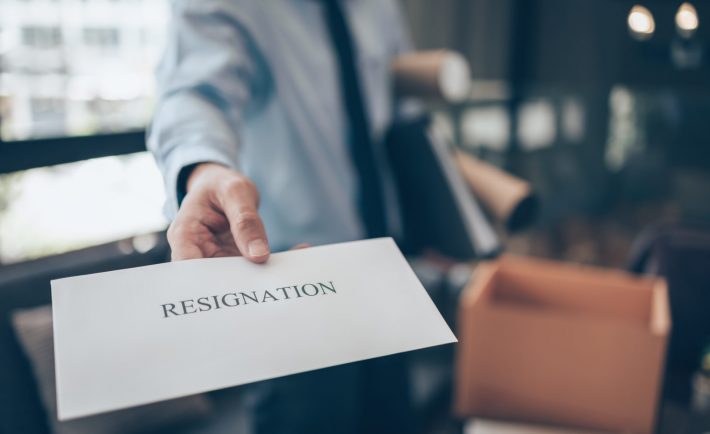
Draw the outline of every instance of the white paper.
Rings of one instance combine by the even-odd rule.
[[[456,339],[391,238],[379,238],[273,254],[267,263],[259,266],[239,257],[191,260],[55,280],[52,286],[58,409],[59,420],[64,420],[381,356],[454,342]],[[258,303],[242,294],[256,296]]]
[[[603,432],[586,430],[546,426],[531,424],[511,423],[507,422],[482,419],[473,419],[465,424],[464,430],[464,434],[604,434]]]

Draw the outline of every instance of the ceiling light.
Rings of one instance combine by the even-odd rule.
[[[691,3],[685,2],[679,8],[675,16],[675,21],[677,30],[681,36],[686,37],[692,36],[698,27],[699,23],[697,12],[695,8]]]
[[[629,13],[627,21],[632,36],[639,40],[646,40],[651,38],[655,30],[655,22],[652,14],[646,7],[639,5],[634,5]]]

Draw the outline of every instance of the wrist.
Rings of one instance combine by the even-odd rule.
[[[188,193],[200,179],[204,178],[209,175],[216,172],[228,170],[226,167],[218,163],[207,162],[205,163],[199,163],[194,166],[191,171],[187,177],[185,186]]]

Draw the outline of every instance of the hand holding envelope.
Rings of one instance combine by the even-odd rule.
[[[197,259],[57,280],[52,282],[58,405],[59,420],[64,420],[173,398],[457,341],[393,241],[387,237],[273,254],[267,264],[257,265],[243,258]]]
[[[254,184],[242,174],[216,163],[200,163],[187,170],[184,174],[189,177],[185,180],[178,180],[178,196],[185,198],[175,219],[168,229],[168,239],[171,246],[173,260],[177,260],[232,256],[243,256],[256,263],[262,263],[268,259],[270,251],[263,223],[258,213],[259,192]]]

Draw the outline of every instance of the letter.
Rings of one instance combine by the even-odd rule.
[[[242,298],[245,305],[247,304],[246,298],[247,299],[248,298],[254,302],[257,303],[259,303],[259,301],[255,291],[252,291],[252,295],[251,296],[246,294],[243,292],[238,293],[242,296]]]
[[[236,293],[232,292],[234,293],[228,293],[223,295],[222,298],[222,302],[225,306],[232,307],[239,305],[240,303],[239,299]],[[226,297],[230,295],[234,296],[233,297],[234,304],[231,304],[227,302]]]
[[[197,311],[198,310],[188,311],[187,309],[188,307],[194,309],[195,309],[193,304],[194,300],[190,299],[186,300],[180,301],[181,306],[182,304],[182,309],[184,314],[196,313]],[[188,304],[187,304],[189,301],[189,307]]]
[[[201,297],[197,299],[197,302],[200,306],[199,310],[200,312],[205,311],[210,311],[212,307],[210,303],[204,300],[208,300],[208,297]]]
[[[218,300],[218,296],[217,295],[213,295],[215,296],[212,296],[215,302],[215,307],[216,305],[215,309],[219,309],[221,307]]]
[[[302,285],[301,289],[303,292],[305,294],[309,296],[314,296],[318,294],[318,288],[313,284],[306,284]],[[307,293],[309,292],[306,290],[307,285],[313,288],[315,292],[311,293]]]
[[[169,312],[176,316],[179,316],[180,314],[175,312],[174,310],[176,306],[172,303],[169,303],[161,305],[163,309],[164,314],[164,318],[168,318],[168,312]],[[170,306],[169,308],[166,306]]]
[[[290,297],[287,291],[285,290],[289,288],[287,287],[283,287],[281,288],[277,288],[276,291],[282,291],[285,298],[286,299],[290,299]]]
[[[327,289],[333,293],[337,293],[336,292],[334,285],[332,281],[329,281],[330,285],[330,286],[327,285],[319,282],[318,285],[319,285],[321,290],[324,295],[326,294],[325,289]]]
[[[265,290],[262,298],[262,302],[268,301],[267,300],[267,296],[273,300],[274,301],[278,301],[278,299],[267,290]]]
[[[293,285],[295,286],[292,286],[292,287],[295,291],[298,297],[298,298],[302,297],[302,296],[297,287],[297,286]]]

